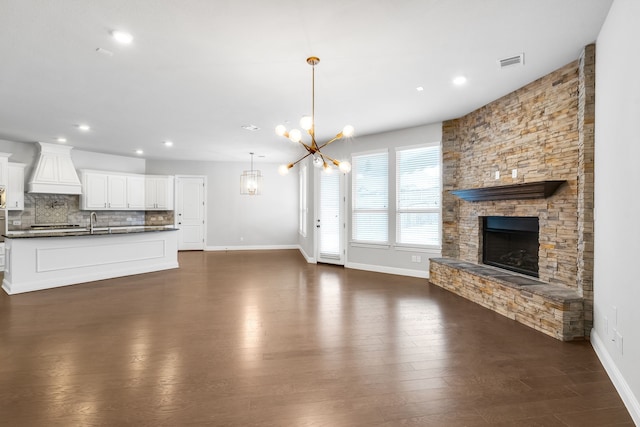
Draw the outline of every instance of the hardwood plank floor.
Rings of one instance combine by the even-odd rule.
[[[418,279],[306,263],[297,250],[249,252],[180,252],[180,269],[90,283],[12,296],[0,295],[0,426],[399,426],[634,426],[633,422],[588,342],[562,343]]]

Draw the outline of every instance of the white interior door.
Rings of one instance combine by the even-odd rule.
[[[316,194],[316,255],[318,262],[344,265],[345,254],[344,245],[345,226],[344,213],[345,206],[344,185],[344,174],[335,171],[329,174],[322,172],[318,172],[316,182],[318,182],[318,190]]]
[[[205,220],[206,204],[205,206],[206,182],[206,177],[200,176],[176,176],[176,207],[175,211],[176,219],[176,225],[179,229],[178,242],[178,250],[203,250],[205,247],[205,233],[206,227]]]

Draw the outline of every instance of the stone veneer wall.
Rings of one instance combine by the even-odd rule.
[[[593,125],[595,46],[589,45],[581,58],[463,117],[443,123],[443,256],[475,263],[481,262],[481,217],[490,215],[538,217],[540,226],[539,275],[541,281],[551,284],[559,284],[575,288],[584,294],[586,307],[592,307],[593,219]],[[543,199],[472,202],[463,201],[449,193],[449,190],[486,187],[543,180],[567,180],[552,197]],[[591,327],[591,313],[585,323],[586,337]],[[517,169],[517,178],[512,178],[511,169]],[[500,179],[494,179],[495,171],[500,171]]]

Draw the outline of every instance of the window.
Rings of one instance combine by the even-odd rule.
[[[299,172],[299,232],[302,236],[306,237],[307,231],[307,214],[308,210],[307,203],[307,190],[308,174],[306,165],[301,165]]]
[[[354,241],[381,243],[388,243],[388,152],[379,152],[356,154],[352,157],[352,237]]]
[[[396,244],[402,244],[428,246],[440,246],[441,185],[440,158],[440,148],[438,143],[424,146],[398,149],[396,153],[396,194],[397,198],[396,209]]]

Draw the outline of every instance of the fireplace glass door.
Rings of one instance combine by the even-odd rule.
[[[490,216],[483,218],[483,263],[535,277],[538,277],[539,224],[537,217],[504,217]]]

